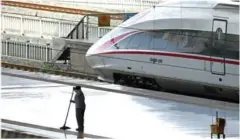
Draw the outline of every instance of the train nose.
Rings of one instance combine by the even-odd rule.
[[[95,45],[94,45],[90,47],[86,53],[85,58],[87,62],[90,67],[94,68],[100,65],[102,65],[102,60],[96,52],[96,50],[97,46]]]
[[[93,61],[92,63],[93,60],[94,55],[93,57],[94,54],[91,46],[86,53],[85,58],[90,67],[93,67]]]
[[[91,46],[87,51],[85,56],[87,57],[93,55],[94,54],[93,50],[93,46]]]

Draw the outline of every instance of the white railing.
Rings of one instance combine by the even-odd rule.
[[[22,35],[27,35],[46,36],[63,37],[67,36],[70,31],[74,28],[77,23],[76,21],[70,21],[58,19],[48,18],[36,17],[32,16],[28,16],[9,14],[4,14],[4,12],[1,16],[1,29],[2,33],[4,31],[7,33],[16,33]]]
[[[101,8],[101,9],[112,10],[120,12],[139,12],[144,9],[149,8],[159,3],[161,1],[159,0],[57,0],[59,1],[55,3],[57,3],[60,5],[64,5],[75,8],[85,5],[88,7]]]
[[[2,40],[1,55],[3,56],[7,56],[21,58],[31,60],[35,60],[47,62],[52,60],[52,49],[49,45],[37,44],[30,43],[26,42],[18,42],[10,40]]]
[[[78,22],[74,21],[57,19],[51,18],[28,16],[12,14],[4,14],[4,12],[1,16],[1,32],[5,32],[7,34],[14,34],[27,36],[34,37],[44,37],[42,38],[49,37],[66,37],[70,32],[77,24]],[[97,20],[95,17],[91,17],[93,18],[89,20],[92,22],[87,25],[85,22],[85,28],[84,32],[88,34],[88,39],[95,40],[101,37],[111,30],[118,24],[121,24],[119,23],[113,23],[116,24],[116,25],[111,27],[106,27],[102,28],[97,26]],[[88,29],[87,31],[87,27],[88,25]]]
[[[44,4],[47,2],[50,5],[64,6],[68,7],[85,9],[94,10],[91,8],[102,8],[97,10],[105,10],[103,9],[114,10],[120,12],[138,12],[145,9],[153,6],[161,2],[166,1],[164,0],[50,0],[52,1],[46,0],[11,0],[14,1],[19,1],[35,3]]]

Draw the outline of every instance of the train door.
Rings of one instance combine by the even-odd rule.
[[[211,59],[210,66],[211,72],[212,74],[225,75],[225,58],[221,53],[225,46],[224,44],[225,44],[227,32],[227,20],[219,19],[213,19],[212,30],[212,36],[213,38],[211,56],[210,54]],[[217,56],[217,60],[216,58]]]

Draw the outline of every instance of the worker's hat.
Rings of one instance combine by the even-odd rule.
[[[76,90],[80,90],[82,88],[80,86],[76,86]]]

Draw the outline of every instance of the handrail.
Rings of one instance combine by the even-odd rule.
[[[67,36],[66,38],[69,38],[73,33],[76,29],[77,28],[81,25],[80,24],[84,22],[85,17],[87,17],[87,15],[84,15],[82,18],[77,24],[70,32]],[[82,34],[82,38],[84,38],[84,28],[81,30],[83,30]]]
[[[102,13],[98,14],[88,14],[83,16],[82,18],[77,24],[71,31],[67,36],[66,38],[69,38],[73,33],[76,29],[77,28],[79,27],[82,22],[84,25],[84,20],[86,17],[93,16],[107,15],[111,15],[109,16],[114,15],[122,15],[123,16],[125,14],[137,14],[135,13]],[[84,39],[84,28],[82,28],[82,39]]]
[[[2,5],[9,6],[19,7],[33,9],[37,10],[41,10],[55,12],[63,13],[76,14],[84,15],[91,14],[104,14],[104,12],[100,12],[88,10],[79,9],[73,8],[69,8],[57,6],[46,5],[42,4],[36,4],[24,2],[11,1],[3,0],[1,3]],[[123,18],[122,14],[114,14],[116,15],[112,15],[111,18],[117,20],[122,20]]]

